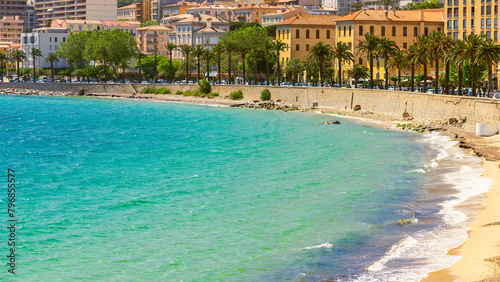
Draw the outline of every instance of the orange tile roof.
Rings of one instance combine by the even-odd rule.
[[[336,25],[336,19],[340,16],[324,15],[318,15],[302,14],[302,13],[294,17],[288,19],[276,24],[276,26],[281,25],[329,25],[331,26]]]
[[[134,9],[136,8],[136,4],[134,4],[136,3],[132,4],[118,8],[117,10],[125,10]]]
[[[400,22],[416,22],[420,21],[420,13],[423,12],[423,21],[428,22],[444,22],[444,9],[433,9],[431,10],[410,10],[406,11],[400,10],[391,10],[386,13],[384,10],[361,10],[337,19],[336,20],[337,22],[344,21],[350,21],[354,20],[359,21],[377,21]]]
[[[103,24],[106,26],[111,26],[132,27],[136,27],[136,25],[128,22],[126,21],[103,21]]]
[[[283,9],[288,9],[287,7],[282,5],[272,6],[258,4],[256,5],[249,5],[237,8],[234,10],[246,10],[254,8],[257,9],[272,9],[276,10]]]

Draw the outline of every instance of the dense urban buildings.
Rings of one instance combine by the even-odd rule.
[[[0,0],[0,18],[5,17],[18,17],[23,21],[24,27],[28,28],[28,5],[27,0]]]
[[[36,61],[35,64],[37,68],[50,68],[50,62],[46,62],[45,59],[50,53],[56,53],[61,43],[66,41],[66,39],[69,35],[68,29],[64,28],[39,28],[35,29],[30,33],[22,33],[22,49],[26,54],[26,63],[23,67],[33,67],[33,59],[30,55],[30,51],[33,47],[39,49],[42,53],[42,57],[36,57]],[[61,59],[60,62],[54,62],[54,68],[61,68],[66,66],[66,62]]]
[[[53,20],[58,19],[94,20],[117,20],[117,0],[64,0],[60,1],[46,0],[37,0],[35,4],[35,9],[37,16],[39,26],[48,26]]]
[[[0,18],[0,43],[7,42],[15,44],[21,44],[21,35],[23,31],[23,20],[18,16],[5,16]]]

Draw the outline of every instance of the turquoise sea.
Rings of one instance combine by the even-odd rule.
[[[418,280],[430,272],[453,262],[432,252],[436,250],[446,253],[441,239],[461,243],[465,230],[453,229],[466,220],[454,207],[453,201],[470,198],[472,195],[458,196],[455,177],[480,177],[479,161],[458,151],[448,140],[380,128],[344,119],[310,113],[270,111],[141,101],[63,97],[0,96],[0,147],[2,178],[6,178],[8,168],[16,171],[17,190],[16,276],[8,274],[4,263],[0,277],[37,281],[108,280],[113,279],[163,281],[314,281],[323,279],[358,280]],[[0,230],[0,257],[8,256],[7,229]],[[3,187],[0,202],[2,224],[6,224],[7,193]],[[400,226],[397,221],[415,215],[418,223]],[[342,125],[319,125],[324,121],[338,118]]]

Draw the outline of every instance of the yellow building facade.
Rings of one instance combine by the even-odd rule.
[[[440,31],[444,31],[444,10],[440,9],[435,10],[391,11],[377,10],[361,10],[346,16],[336,19],[336,38],[337,42],[344,42],[349,46],[354,56],[354,62],[369,68],[369,61],[366,55],[359,53],[356,47],[367,32],[378,37],[385,37],[395,41],[398,47],[402,50],[406,50],[412,45],[418,36],[431,34],[434,30]],[[374,79],[385,79],[385,63],[382,58],[374,58]],[[434,75],[434,71],[431,64],[428,67],[429,75]]]
[[[284,52],[280,53],[281,58],[280,59],[283,64],[291,58],[303,58],[307,56],[314,45],[319,42],[323,42],[333,47],[335,43],[335,16],[323,15],[318,15],[300,14],[282,22],[276,24],[276,38],[284,42],[288,45],[288,49]]]

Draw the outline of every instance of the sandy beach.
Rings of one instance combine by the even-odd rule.
[[[327,108],[323,108],[314,110],[344,116],[348,116],[381,121],[385,124],[392,124],[393,128],[398,124],[407,124],[413,127],[432,128],[458,141],[460,146],[466,150],[472,150],[475,154],[483,159],[484,177],[492,179],[493,183],[480,206],[475,207],[479,212],[475,222],[469,226],[468,238],[466,242],[456,249],[450,250],[448,254],[461,256],[461,259],[450,268],[431,273],[424,281],[500,281],[500,204],[500,147],[500,134],[489,137],[477,137],[474,132],[467,131],[458,126],[451,126],[442,121],[416,120],[403,120],[399,117],[360,111],[342,110]],[[164,95],[142,94],[133,95],[123,94],[112,95],[108,94],[89,94],[84,96],[109,98],[136,99],[223,106],[238,106],[243,104],[247,101],[236,101],[220,98],[211,99],[196,97],[188,97],[177,95]]]

